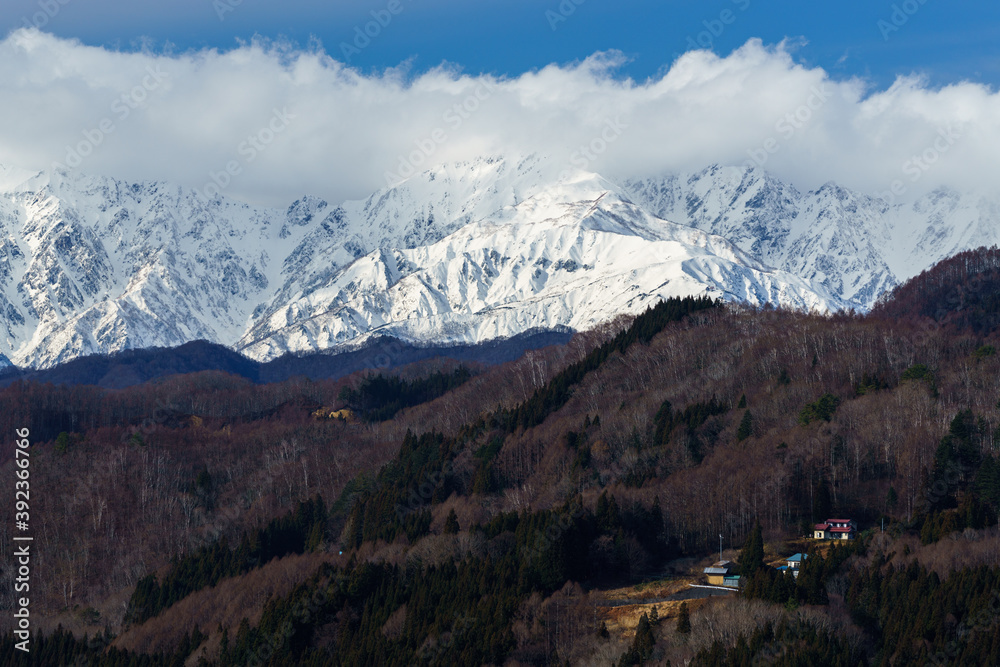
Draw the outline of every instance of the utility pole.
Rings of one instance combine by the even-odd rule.
[[[720,563],[723,559],[723,555],[722,557],[723,551],[723,535],[719,533],[720,545]]]

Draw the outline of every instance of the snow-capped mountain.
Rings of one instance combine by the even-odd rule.
[[[831,182],[812,192],[802,193],[764,172],[748,168],[712,166],[698,173],[623,181],[624,193],[652,214],[725,237],[759,261],[799,276],[848,307],[867,312],[881,294],[939,261],[966,249],[1000,243],[1000,206],[996,200],[940,188],[910,204],[889,205],[885,200],[846,190]]]
[[[616,182],[582,170],[560,179],[545,161],[532,157],[515,160],[492,158],[434,168],[362,200],[335,204],[304,196],[282,212],[217,197],[208,201],[192,190],[164,183],[132,183],[59,171],[35,173],[0,167],[0,352],[20,366],[45,367],[85,354],[155,346],[174,346],[197,338],[225,344],[258,360],[361,343],[375,333],[435,343],[486,341],[540,328],[585,329],[624,313],[635,313],[666,296],[707,293],[734,300],[822,310],[850,307],[867,309],[884,290],[960,249],[997,242],[997,205],[955,192],[937,192],[909,207],[896,206],[830,185],[805,195],[759,171],[714,166],[698,174]]]
[[[731,299],[760,304],[771,302],[806,309],[828,309],[839,304],[793,275],[764,266],[721,237],[654,217],[618,194],[613,184],[594,174],[578,174],[576,179],[530,193],[517,187],[495,192],[504,204],[485,216],[476,216],[440,240],[420,246],[376,250],[287,299],[254,326],[236,346],[254,358],[268,359],[284,352],[327,348],[357,340],[374,331],[415,340],[484,341],[538,328],[588,329],[623,312],[637,313],[662,298],[707,292]],[[453,218],[441,216],[450,230]]]

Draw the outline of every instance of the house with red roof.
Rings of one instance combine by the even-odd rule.
[[[857,530],[856,525],[851,519],[827,519],[824,523],[815,524],[813,534],[814,539],[839,540],[848,540],[857,538]]]

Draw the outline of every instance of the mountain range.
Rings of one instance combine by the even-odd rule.
[[[526,332],[586,330],[622,314],[635,314],[664,297],[707,293],[727,300],[811,310],[870,309],[883,293],[931,265],[964,249],[1000,243],[1000,201],[978,194],[940,188],[910,203],[892,203],[831,184],[804,193],[755,168],[712,166],[695,173],[621,179],[576,169],[564,170],[537,156],[518,158],[489,157],[435,167],[360,200],[334,204],[306,195],[283,210],[260,207],[162,182],[133,183],[71,171],[32,172],[0,166],[0,364],[43,369],[86,355],[180,345],[197,339],[224,345],[260,363],[286,355],[358,348],[377,336],[433,345],[473,344],[517,336]]]

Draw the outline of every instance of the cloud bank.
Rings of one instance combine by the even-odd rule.
[[[371,75],[352,69],[318,47],[301,51],[273,41],[249,44],[227,52],[212,50],[175,54],[113,51],[23,28],[7,35],[0,46],[0,164],[42,170],[56,165],[134,180],[166,180],[256,203],[283,207],[305,193],[337,201],[365,196],[416,169],[487,154],[540,154],[559,164],[579,166],[616,177],[696,170],[711,164],[756,164],[805,190],[831,180],[871,194],[889,193],[904,199],[941,185],[1000,192],[994,172],[1000,153],[1000,94],[980,84],[960,82],[933,89],[919,78],[901,78],[886,90],[874,90],[863,79],[837,80],[822,69],[800,65],[784,44],[768,46],[754,39],[724,58],[704,50],[685,53],[654,79],[638,82],[615,75],[624,58],[618,53],[598,53],[577,64],[547,66],[515,77],[469,76],[448,65],[414,76],[405,66]]]

